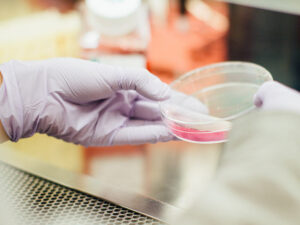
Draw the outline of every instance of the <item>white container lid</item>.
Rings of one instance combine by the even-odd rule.
[[[137,27],[138,21],[138,14],[141,4],[141,0],[86,0],[86,3],[88,15],[87,14],[88,21],[91,26],[102,34],[110,36],[114,36],[123,35],[127,34],[131,32]]]

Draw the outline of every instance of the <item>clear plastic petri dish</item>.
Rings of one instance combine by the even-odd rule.
[[[163,120],[171,132],[178,138],[189,142],[200,143],[219,143],[227,141],[228,134],[232,126],[232,120],[237,118],[255,109],[254,102],[254,96],[258,89],[264,82],[272,80],[271,74],[264,68],[256,64],[245,62],[223,62],[199,68],[188,73],[180,77],[172,83],[170,85],[174,93],[170,99],[160,103],[160,108]]]

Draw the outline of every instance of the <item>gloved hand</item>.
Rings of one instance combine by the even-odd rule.
[[[174,139],[163,124],[161,120],[157,101],[168,99],[170,92],[169,87],[147,71],[143,69],[124,69],[78,59],[62,58],[42,61],[26,62],[12,61],[1,65],[0,70],[3,76],[3,83],[0,89],[0,119],[7,134],[12,141],[17,141],[21,138],[30,137],[36,132],[43,133],[71,142],[88,146],[101,146],[131,144],[140,144],[148,142],[168,141]]]
[[[257,107],[263,110],[278,110],[291,111],[300,113],[300,96],[299,92],[281,84],[277,82],[271,81],[264,83],[259,89],[255,96],[254,102]]]

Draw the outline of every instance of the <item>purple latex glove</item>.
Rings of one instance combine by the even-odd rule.
[[[300,113],[300,93],[295,90],[292,89],[277,82],[271,81],[264,83],[259,89],[255,96],[254,102],[257,107],[263,110],[277,110],[292,111]]]
[[[44,133],[71,142],[88,146],[102,146],[132,144],[153,143],[160,141],[168,141],[174,139],[163,124],[161,120],[157,101],[168,99],[170,92],[169,87],[147,71],[143,69],[128,69],[110,66],[84,60],[67,58],[61,58],[42,61],[27,62],[11,61],[0,66],[3,77],[3,83],[0,89],[0,118],[6,132],[12,141],[17,141],[21,138],[29,137],[36,133]]]

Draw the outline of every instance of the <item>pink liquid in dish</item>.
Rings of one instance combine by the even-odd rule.
[[[214,132],[208,131],[201,131],[196,129],[179,126],[175,124],[172,124],[171,127],[170,126],[172,132],[177,136],[184,139],[196,142],[220,142],[226,140],[227,140],[228,132],[229,131],[218,131]]]

